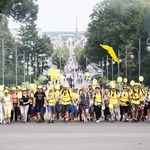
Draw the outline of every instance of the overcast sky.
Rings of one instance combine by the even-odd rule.
[[[88,24],[90,21],[89,15],[92,13],[92,8],[93,10],[94,5],[101,1],[102,0],[38,0],[39,7],[38,20],[36,21],[37,25],[37,27],[42,29],[42,31],[75,31],[76,25],[76,18],[78,18],[78,30],[81,31],[85,31],[87,28]],[[11,21],[10,20],[9,26],[10,28],[17,27],[19,26],[17,25]]]

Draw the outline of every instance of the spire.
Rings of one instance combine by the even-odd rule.
[[[75,36],[75,40],[78,41],[78,21],[76,17],[76,31]]]

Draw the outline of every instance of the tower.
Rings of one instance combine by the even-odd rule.
[[[78,21],[76,17],[76,28],[75,37],[75,41],[78,41]]]

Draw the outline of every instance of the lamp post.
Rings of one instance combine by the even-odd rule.
[[[21,56],[23,58],[24,62],[24,83],[25,81],[25,56],[21,54],[17,55],[16,56],[16,87],[18,84],[18,57]]]
[[[127,46],[125,52],[126,53],[123,53],[119,51],[119,56],[118,54],[119,58],[121,58],[121,56],[124,56],[125,60],[125,75],[127,78],[127,61],[128,63],[127,54]],[[118,63],[119,67],[119,72],[120,70],[120,65]],[[122,59],[120,59],[120,60],[121,60]],[[120,76],[120,73],[119,74]]]
[[[138,52],[138,57],[139,71],[139,77],[141,73],[141,38],[139,38],[139,48],[133,47],[132,46],[131,53],[134,49],[135,50]],[[131,55],[131,58],[134,58],[134,55]]]
[[[113,81],[113,71],[114,73],[113,69],[114,71],[113,66],[115,63],[113,60],[113,59],[107,57],[107,61],[109,66],[109,62],[108,62],[110,59],[111,63],[111,67],[112,71],[111,69],[112,73],[112,76],[111,77]]]
[[[11,57],[12,59],[13,50],[10,48],[5,48],[4,50],[4,42],[3,44],[4,40],[2,43],[3,46],[2,51],[2,57],[3,55],[2,60],[2,77],[3,85],[5,85],[5,52],[6,50],[10,50],[11,52],[10,58]]]
[[[85,70],[87,70],[87,62],[88,60],[86,55],[84,55],[86,68]]]

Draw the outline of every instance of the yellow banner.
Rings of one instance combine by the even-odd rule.
[[[49,69],[48,72],[49,77],[51,75],[52,76],[56,76],[60,75],[60,69]]]

